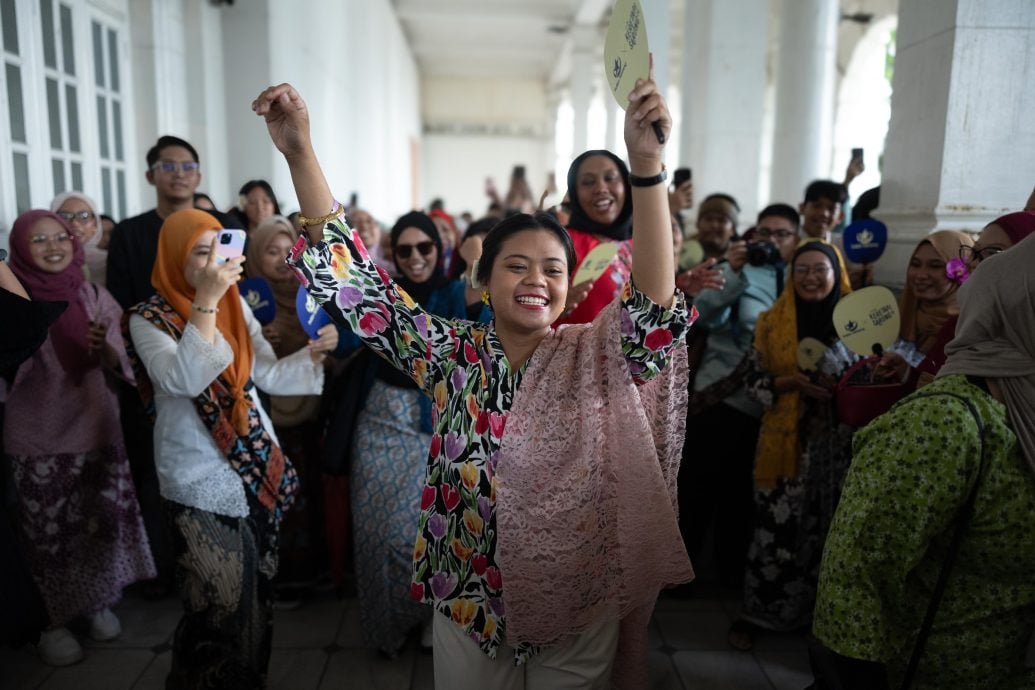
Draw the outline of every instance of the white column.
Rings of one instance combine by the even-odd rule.
[[[774,141],[772,165],[773,171],[770,196],[772,200],[796,204],[801,200],[805,186],[813,179],[825,176],[830,167],[835,98],[836,56],[836,36],[840,10],[839,3],[828,0],[785,0],[781,5]]]
[[[643,0],[642,5],[648,38],[648,43],[654,58],[654,72],[655,80],[662,94],[667,94],[670,73],[669,64],[670,58],[671,2],[667,0]]]
[[[924,0],[903,0],[900,4],[889,133],[885,150],[880,207],[874,214],[889,225],[891,239],[885,254],[877,265],[877,281],[901,284],[909,256],[920,238],[937,229],[979,229],[999,215],[1023,208],[1035,175],[1035,127],[1031,127],[1035,101],[1030,65],[1035,64],[1035,4],[1027,0],[943,0],[935,4]]]
[[[610,92],[610,87],[606,84],[602,84],[601,88],[605,105],[606,118],[605,131],[605,148],[622,156],[616,149],[618,144],[617,127],[617,123],[619,116],[619,112],[618,103]],[[622,116],[624,120],[624,112]]]
[[[692,167],[697,200],[713,192],[729,193],[739,200],[745,224],[756,213],[760,199],[756,172],[760,163],[764,96],[766,80],[766,55],[767,15],[758,11],[755,0],[690,0],[685,8],[681,85],[682,115],[679,164]]]
[[[570,80],[570,90],[574,114],[573,153],[576,157],[588,148],[588,114],[596,73],[602,70],[602,61],[595,29],[588,27],[577,26],[573,29],[574,35],[574,47],[572,57],[572,68]]]

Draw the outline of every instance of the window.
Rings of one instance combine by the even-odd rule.
[[[124,218],[126,214],[126,171],[124,149],[122,81],[118,56],[118,38],[116,30],[94,19],[91,23],[94,71],[102,196],[102,206],[108,213],[115,212],[118,218]]]
[[[52,190],[54,194],[72,189],[83,190],[83,161],[78,98],[80,86],[75,57],[75,37],[71,5],[53,0],[40,0],[40,17],[44,67],[43,72],[50,152]]]
[[[15,191],[14,197],[15,215],[31,208],[29,165],[29,143],[27,137],[25,109],[25,93],[23,83],[23,62],[18,32],[18,9],[14,0],[0,0],[0,20],[2,28],[4,79],[6,86],[7,111],[6,115],[10,145],[7,155],[10,162]]]

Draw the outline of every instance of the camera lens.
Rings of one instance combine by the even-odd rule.
[[[230,234],[221,234],[220,239],[220,244],[226,245],[231,243],[232,237]]]

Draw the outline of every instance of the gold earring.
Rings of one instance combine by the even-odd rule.
[[[488,289],[483,289],[481,297],[481,301],[487,306],[491,307],[490,299]]]

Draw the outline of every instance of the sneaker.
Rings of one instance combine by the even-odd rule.
[[[91,638],[97,641],[108,641],[117,638],[121,633],[121,628],[120,621],[108,607],[89,615],[90,628],[89,633]]]
[[[67,628],[62,627],[42,632],[37,646],[37,650],[42,661],[50,666],[66,666],[74,664],[83,659],[83,650],[79,643]]]

